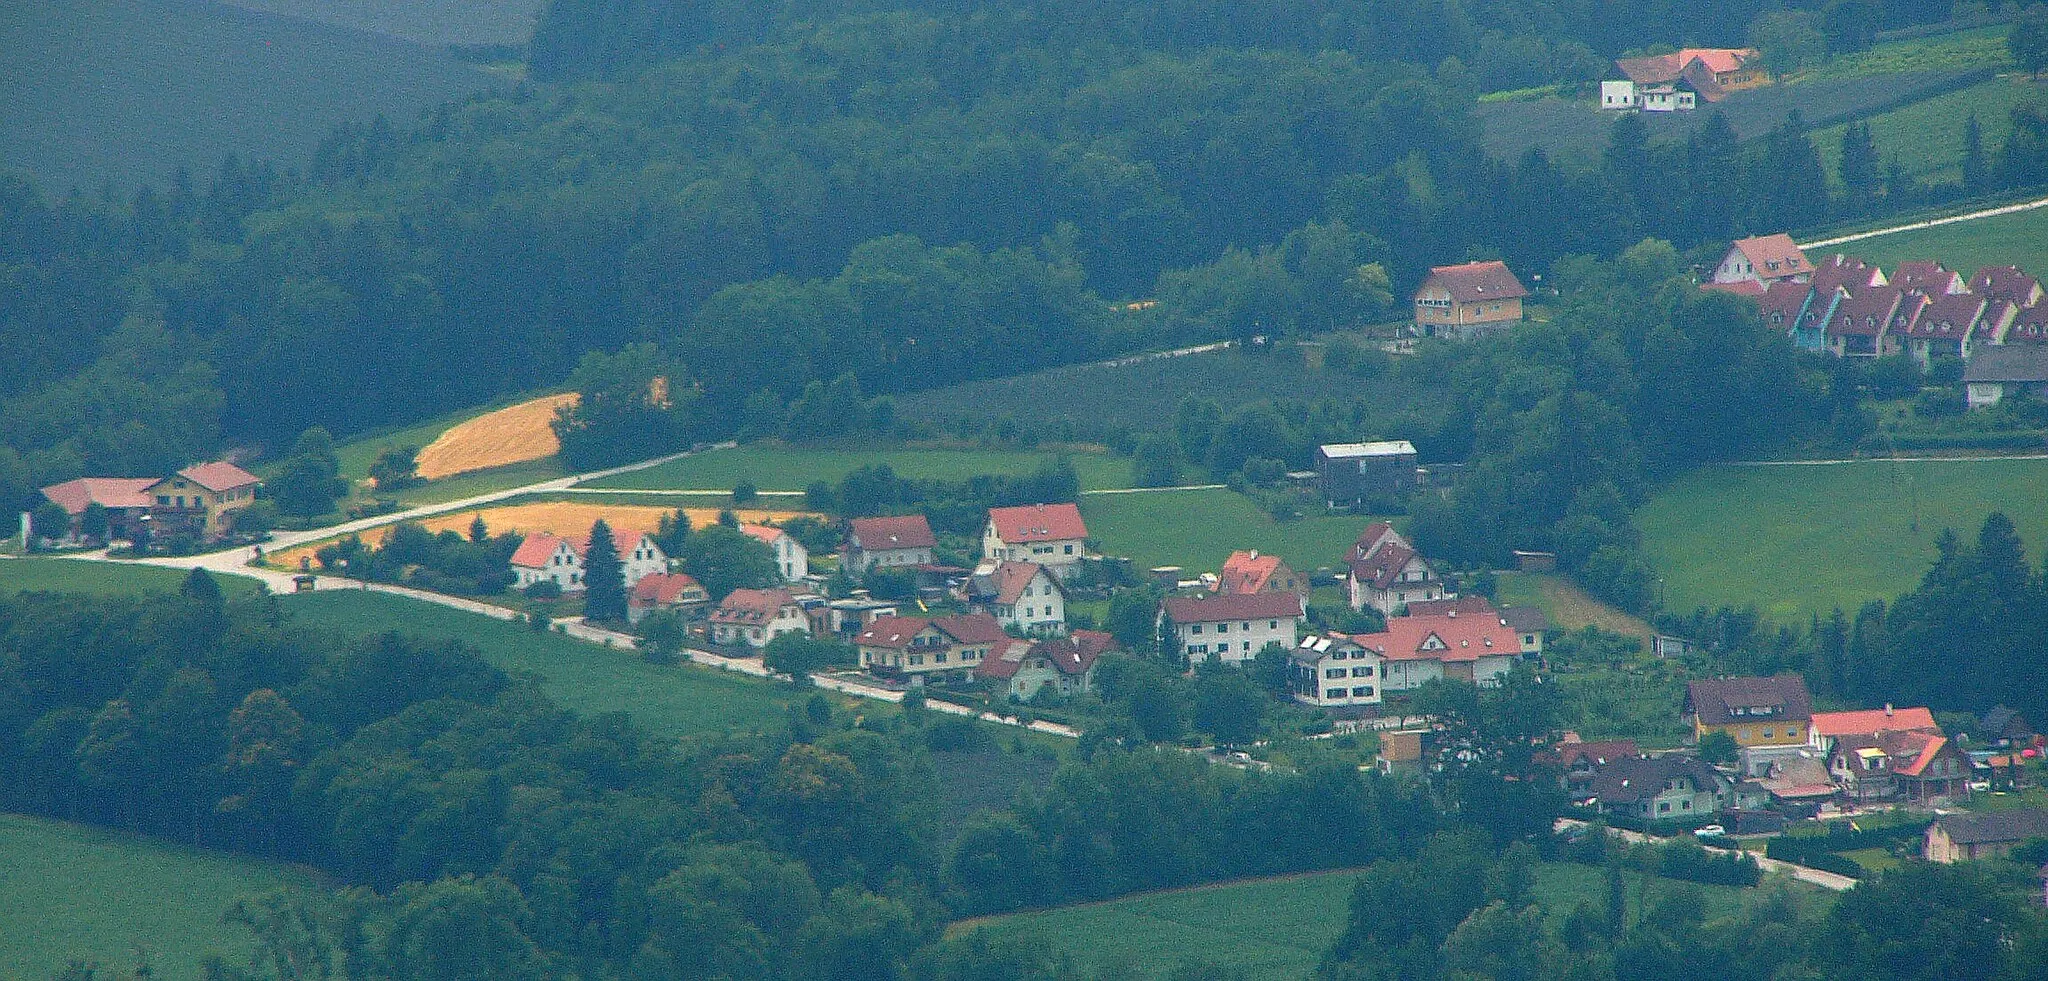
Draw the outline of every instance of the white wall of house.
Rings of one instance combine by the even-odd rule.
[[[784,633],[809,633],[809,619],[800,606],[792,604],[779,609],[776,617],[764,624],[712,624],[713,642],[727,645],[742,644],[755,649],[765,647],[774,637]]]
[[[1064,596],[1047,570],[1041,569],[1024,588],[1023,592],[1015,604],[996,605],[995,616],[1006,626],[1032,634],[1063,635],[1068,631]]]
[[[776,538],[772,547],[775,553],[777,566],[783,579],[787,582],[799,582],[809,575],[808,560],[808,553],[804,546],[792,536],[785,533]]]
[[[564,593],[584,590],[584,569],[582,559],[566,542],[560,542],[554,552],[549,555],[541,568],[518,566],[513,567],[516,586],[522,589],[544,580],[555,582]]]
[[[985,528],[982,557],[987,560],[1031,562],[1047,568],[1054,575],[1064,580],[1068,577],[1086,555],[1085,541],[1081,539],[1066,539],[1043,542],[1012,544],[1004,542],[998,535],[994,523],[990,522]]]
[[[1601,84],[1601,104],[1604,109],[1623,110],[1638,108],[1636,89],[1633,80],[1604,80]]]
[[[631,545],[631,549],[621,555],[625,585],[630,588],[646,576],[667,571],[667,557],[651,537],[643,535]]]
[[[1383,686],[1386,691],[1393,692],[1412,690],[1431,680],[1443,678],[1443,663],[1439,660],[1388,660],[1383,663]]]
[[[856,573],[864,573],[871,568],[898,568],[932,564],[934,560],[931,548],[901,548],[903,549],[849,550],[848,559],[849,570]]]
[[[1477,659],[1473,666],[1475,683],[1482,687],[1493,687],[1499,685],[1503,677],[1508,674],[1517,658],[1517,655],[1486,655]]]
[[[1997,404],[2004,395],[2004,387],[2001,383],[1991,382],[1971,382],[1966,385],[1966,405],[1968,409],[1983,409]]]
[[[1298,617],[1286,617],[1277,619],[1241,620],[1174,625],[1179,648],[1193,664],[1213,660],[1226,664],[1239,665],[1252,659],[1269,643],[1279,644],[1283,650],[1290,650],[1295,646]]]
[[[1383,660],[1371,651],[1334,649],[1324,653],[1315,665],[1316,687],[1313,693],[1296,692],[1296,700],[1305,704],[1323,707],[1382,704],[1384,700]]]

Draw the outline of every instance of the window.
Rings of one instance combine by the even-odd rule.
[[[1216,625],[1216,632],[1219,634],[1228,633],[1228,623],[1220,623]]]
[[[909,664],[912,666],[922,666],[924,662],[924,657],[920,654],[909,656]]]
[[[1661,814],[1669,813],[1671,809],[1671,806],[1669,802],[1659,802],[1657,806],[1657,812]]]
[[[1269,629],[1277,629],[1277,620],[1269,620]]]
[[[1372,666],[1363,666],[1353,667],[1350,672],[1352,677],[1371,677],[1373,673]]]
[[[1346,676],[1344,669],[1340,668],[1331,668],[1325,670],[1325,677],[1333,679],[1342,678]]]
[[[1692,809],[1692,801],[1688,799],[1681,802],[1681,810],[1688,811]]]
[[[1330,688],[1325,691],[1324,696],[1327,699],[1340,699],[1345,697],[1346,688]]]
[[[940,664],[948,663],[948,654],[944,652],[937,652],[934,656],[934,662]]]
[[[1069,555],[1074,555],[1074,546],[1070,544],[1065,546],[1064,547],[1064,554]]]
[[[1369,697],[1373,695],[1374,689],[1370,686],[1360,686],[1352,689],[1352,694],[1356,697]]]
[[[1774,735],[1773,730],[1769,728],[1764,728],[1761,733],[1761,737],[1765,739],[1771,739]]]
[[[1343,660],[1347,659],[1348,655],[1346,652],[1340,650],[1331,653],[1329,657],[1333,660]]]
[[[1208,650],[1206,643],[1197,645],[1190,645],[1189,650],[1189,654],[1206,654]]]
[[[1194,624],[1189,627],[1190,634],[1197,635],[1202,633],[1202,624]]]

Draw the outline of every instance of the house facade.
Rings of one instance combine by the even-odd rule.
[[[1487,688],[1498,684],[1520,657],[1519,637],[1495,614],[1461,615],[1455,610],[1432,616],[1388,617],[1385,631],[1351,636],[1351,640],[1380,656],[1382,689],[1387,692],[1409,691],[1435,679],[1470,682]]]
[[[1756,283],[1767,287],[1780,282],[1806,282],[1816,269],[1788,234],[1780,233],[1735,240],[1715,270],[1710,281],[1717,284]]]
[[[1029,562],[1043,567],[1054,576],[1063,580],[1071,576],[1088,554],[1086,546],[1087,530],[1076,505],[1065,503],[996,508],[991,508],[983,539],[983,559],[992,562]]]
[[[217,539],[232,530],[233,513],[253,504],[261,481],[253,475],[231,463],[217,461],[193,466],[152,484],[143,491],[152,501],[149,514],[152,534],[159,535],[187,532],[206,539]]]
[[[1233,552],[1224,562],[1218,577],[1217,592],[1225,594],[1237,594],[1279,592],[1291,592],[1306,598],[1310,588],[1307,577],[1296,572],[1276,555],[1263,555],[1256,550]]]
[[[717,605],[708,616],[711,639],[714,643],[732,647],[742,646],[758,650],[782,633],[811,633],[811,620],[803,607],[787,589],[736,589]]]
[[[44,497],[63,508],[69,519],[68,537],[74,540],[83,540],[82,521],[86,512],[95,504],[104,510],[107,519],[106,540],[134,540],[143,533],[144,517],[150,514],[154,503],[149,489],[159,482],[157,478],[88,478],[75,479],[40,489]]]
[[[509,561],[516,588],[524,589],[541,582],[553,582],[564,594],[584,590],[584,548],[581,543],[547,533],[537,533],[524,538]]]
[[[1922,731],[1940,734],[1940,730],[1929,709],[1922,707],[1897,708],[1887,705],[1880,709],[1812,713],[1808,744],[1823,756],[1831,752],[1837,740],[1845,736],[1870,736],[1882,731]]]
[[[709,611],[709,593],[694,577],[680,573],[654,573],[641,578],[634,583],[628,598],[628,623],[638,623],[648,615],[657,612],[673,612],[688,620],[699,619]]]
[[[1329,507],[1358,507],[1376,503],[1395,503],[1406,497],[1418,483],[1417,454],[1413,444],[1404,439],[1357,443],[1327,444],[1318,447],[1316,458],[1317,481],[1322,495]]]
[[[974,673],[977,678],[1000,684],[1004,693],[1012,700],[1027,701],[1048,690],[1068,695],[1092,691],[1095,664],[1102,654],[1114,648],[1111,636],[1099,631],[1076,631],[1070,638],[1012,639],[1001,645],[976,667]]]
[[[740,531],[768,546],[774,554],[777,570],[784,582],[792,583],[801,582],[809,575],[808,554],[806,548],[791,535],[779,528],[760,525],[742,525]]]
[[[1797,674],[1768,677],[1744,677],[1689,681],[1684,711],[1692,723],[1694,741],[1714,732],[1727,733],[1741,750],[1744,772],[1754,777],[1768,772],[1772,764],[1811,753],[1809,746],[1813,702],[1804,682]]]
[[[2010,397],[2023,394],[2039,399],[2048,399],[2048,345],[2030,344],[2009,344],[1983,348],[1975,353],[1966,366],[1964,375],[1966,406],[1973,410],[1987,409]]]
[[[902,568],[933,564],[936,539],[924,514],[903,516],[851,519],[843,557],[845,566],[851,574],[862,575],[872,568]]]
[[[877,617],[854,637],[860,667],[879,676],[905,680],[915,687],[943,681],[954,682],[971,680],[975,672],[994,652],[1015,640],[1003,631],[1000,624],[984,613],[935,618],[891,616]]]
[[[1530,294],[1503,262],[1485,261],[1434,267],[1413,296],[1414,330],[1418,336],[1468,340],[1506,330],[1523,318],[1522,300]]]
[[[1440,600],[1456,597],[1430,563],[1418,553],[1408,541],[1385,522],[1374,522],[1364,530],[1348,557],[1350,606],[1355,610],[1370,606],[1388,616],[1397,615],[1408,603]]]
[[[643,533],[630,537],[631,546],[619,548],[624,583],[628,589],[648,576],[667,572],[669,560],[665,553],[654,540],[652,536]],[[629,539],[621,537],[621,543]]]
[[[1064,635],[1067,631],[1064,588],[1050,572],[1035,563],[1003,561],[981,566],[961,586],[961,596],[971,610],[992,616],[1004,626],[1025,634],[1044,636]]]
[[[1938,817],[1928,828],[1923,837],[1923,858],[1931,862],[1950,863],[2002,857],[2010,854],[2014,848],[2032,838],[2048,837],[2048,810],[2013,810],[1978,814],[1949,814]]]
[[[1883,730],[1872,734],[1846,734],[1835,740],[1828,756],[1828,771],[1846,799],[1858,803],[1899,799],[1925,805],[1968,797],[1969,761],[1950,740],[1936,732]]]
[[[1733,782],[1710,766],[1693,758],[1677,756],[1639,757],[1616,758],[1595,769],[1584,791],[1589,795],[1584,804],[1601,814],[1611,814],[1647,821],[1706,821],[1731,804]]]
[[[1377,652],[1342,634],[1305,637],[1290,655],[1290,682],[1294,700],[1302,704],[1327,709],[1342,709],[1382,705],[1385,697],[1381,675],[1383,659]]]
[[[1294,649],[1297,629],[1303,613],[1302,599],[1292,592],[1167,598],[1162,602],[1160,616],[1163,625],[1170,627],[1173,649],[1195,664],[1211,661],[1238,666],[1254,657],[1269,644],[1278,644],[1282,650]]]
[[[1690,111],[1703,102],[1719,102],[1731,91],[1763,83],[1767,79],[1755,49],[1689,48],[1668,54],[1616,60],[1616,66],[1623,79],[1602,81],[1602,105],[1604,109],[1652,112]]]

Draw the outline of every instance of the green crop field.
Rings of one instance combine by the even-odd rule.
[[[1920,259],[1936,259],[1966,275],[1987,265],[2017,265],[2035,275],[2048,274],[2048,207],[2027,211],[1865,239],[1830,247],[1826,252],[1844,252],[1860,256],[1890,269],[1899,262]]]
[[[888,464],[899,477],[956,480],[982,474],[1027,474],[1060,455],[1049,451],[1010,451],[907,448],[897,443],[868,448],[817,448],[760,442],[731,449],[707,451],[648,469],[593,482],[588,487],[619,489],[685,489],[728,490],[741,481],[751,481],[760,490],[803,490],[814,481],[836,482],[852,471],[866,465]],[[1103,453],[1068,453],[1085,489],[1129,487],[1132,469],[1130,461]]]
[[[1207,963],[1242,972],[1249,981],[1297,981],[1310,975],[1323,953],[1344,928],[1357,871],[1341,871],[1146,894],[1118,900],[972,921],[962,927],[985,931],[991,940],[1039,946],[1069,955],[1083,971],[1124,965],[1136,977],[1159,978],[1184,963]],[[1532,896],[1552,916],[1564,916],[1581,901],[1598,908],[1604,901],[1603,872],[1592,867],[1545,863],[1538,870]],[[1745,891],[1726,887],[1698,886],[1710,916],[1730,913],[1742,902]],[[1682,887],[1677,883],[1656,878],[1648,883],[1651,899]],[[1641,892],[1631,887],[1631,903],[1641,902]]]
[[[780,724],[794,690],[761,680],[695,666],[666,667],[649,664],[634,652],[611,650],[551,633],[537,634],[520,625],[445,607],[374,592],[337,590],[281,597],[281,603],[294,624],[363,635],[393,630],[425,638],[458,640],[477,648],[487,661],[506,671],[538,674],[545,692],[561,705],[586,715],[615,711],[628,713],[647,730],[673,736],[719,730],[768,729]]]
[[[0,594],[26,590],[107,595],[176,591],[190,573],[180,570],[113,562],[90,562],[68,559],[30,557],[0,559]],[[216,581],[230,594],[253,592],[257,586],[254,580],[238,576],[217,576]]]
[[[2017,77],[2001,77],[1869,118],[1872,141],[1882,159],[1896,159],[1909,175],[1934,182],[1959,182],[1966,118],[1974,113],[1979,122],[1986,153],[1994,154],[2005,144],[2011,131],[2011,111],[2020,106],[2048,103],[2048,87]],[[1831,180],[1838,177],[1843,125],[1816,130],[1812,136]]]
[[[2036,559],[2048,541],[2048,460],[1983,460],[1955,462],[1869,461],[1831,465],[1705,468],[1657,492],[1637,515],[1647,553],[1665,583],[1665,607],[1674,610],[1754,604],[1767,616],[1786,620],[1841,608],[1850,613],[1869,599],[1891,600],[1914,586],[1935,558],[1934,540],[1945,526],[1970,540],[1991,510],[2002,510],[2012,519]]]
[[[2008,29],[2003,26],[1991,26],[1920,38],[1882,43],[1864,51],[1833,58],[1805,76],[1814,79],[1841,78],[1872,78],[1906,72],[1983,69],[2006,69],[2012,66],[2007,40]]]
[[[161,182],[180,164],[203,176],[231,153],[303,168],[319,140],[342,121],[367,122],[377,114],[408,122],[424,109],[484,89],[498,78],[436,47],[197,0],[14,0],[0,8],[0,92],[8,93],[0,117],[0,165],[28,171],[59,198],[67,188]]]
[[[1252,549],[1278,555],[1299,572],[1310,572],[1321,566],[1338,566],[1370,516],[1316,516],[1285,523],[1276,522],[1249,498],[1225,489],[1084,496],[1079,507],[1091,533],[1106,554],[1128,556],[1139,570],[1165,565],[1180,565],[1191,573],[1216,570],[1234,549]]]
[[[89,962],[125,977],[145,957],[155,977],[179,979],[201,978],[207,955],[219,955],[230,964],[245,964],[253,939],[244,928],[223,923],[223,915],[239,899],[277,889],[312,887],[311,877],[295,868],[227,854],[180,847],[156,840],[37,818],[0,814],[0,976],[15,978],[57,977],[73,961]]]

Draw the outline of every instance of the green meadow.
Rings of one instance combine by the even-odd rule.
[[[835,482],[862,466],[886,464],[900,477],[957,480],[983,474],[1028,474],[1062,455],[1054,452],[965,449],[917,449],[894,443],[868,448],[820,448],[765,442],[699,453],[645,470],[615,476],[584,485],[595,488],[728,490],[741,481],[750,481],[760,490],[804,491],[813,481]],[[1068,453],[1085,489],[1130,487],[1131,461],[1098,452]]]
[[[1636,516],[1650,560],[1664,580],[1666,608],[1677,611],[1754,604],[1767,616],[1787,620],[1841,608],[1850,613],[1869,599],[1891,600],[1914,586],[1936,557],[1935,538],[1946,527],[1971,540],[1990,511],[2001,510],[2011,518],[2037,561],[2048,536],[2048,460],[1986,459],[1953,462],[1872,460],[1838,464],[1705,468],[1678,480],[1655,494]]]
[[[176,591],[189,575],[187,571],[115,562],[96,562],[44,557],[0,558],[0,593],[11,593],[24,590],[109,595]],[[220,576],[215,579],[230,595],[252,592],[257,588],[254,580],[238,576]]]
[[[1903,261],[1934,259],[1967,275],[1987,265],[2015,265],[2037,276],[2048,274],[2048,207],[2027,211],[1881,236],[1829,247],[1825,253],[1842,252],[1857,255],[1890,269]]]
[[[1277,522],[1248,497],[1225,489],[1211,489],[1092,495],[1083,496],[1079,507],[1090,531],[1105,554],[1129,556],[1138,570],[1176,564],[1192,572],[1216,570],[1234,549],[1254,549],[1279,556],[1300,573],[1339,564],[1371,516],[1313,516],[1290,522]]]
[[[2017,107],[2048,102],[2048,87],[2016,76],[1996,78],[1866,119],[1880,159],[1897,161],[1910,176],[1937,182],[1959,182],[1966,121],[1973,113],[1977,118],[1986,153],[1995,155],[2011,134],[2011,111]],[[1838,178],[1843,124],[1816,130],[1812,136],[1830,178]]]
[[[223,916],[238,900],[275,890],[313,887],[310,875],[296,868],[230,854],[176,846],[167,842],[40,818],[0,814],[0,976],[23,979],[58,977],[73,961],[99,965],[107,974],[125,976],[145,961],[154,977],[183,980],[202,977],[208,955],[220,956],[231,965],[245,964],[254,941],[247,929],[225,922]]]

